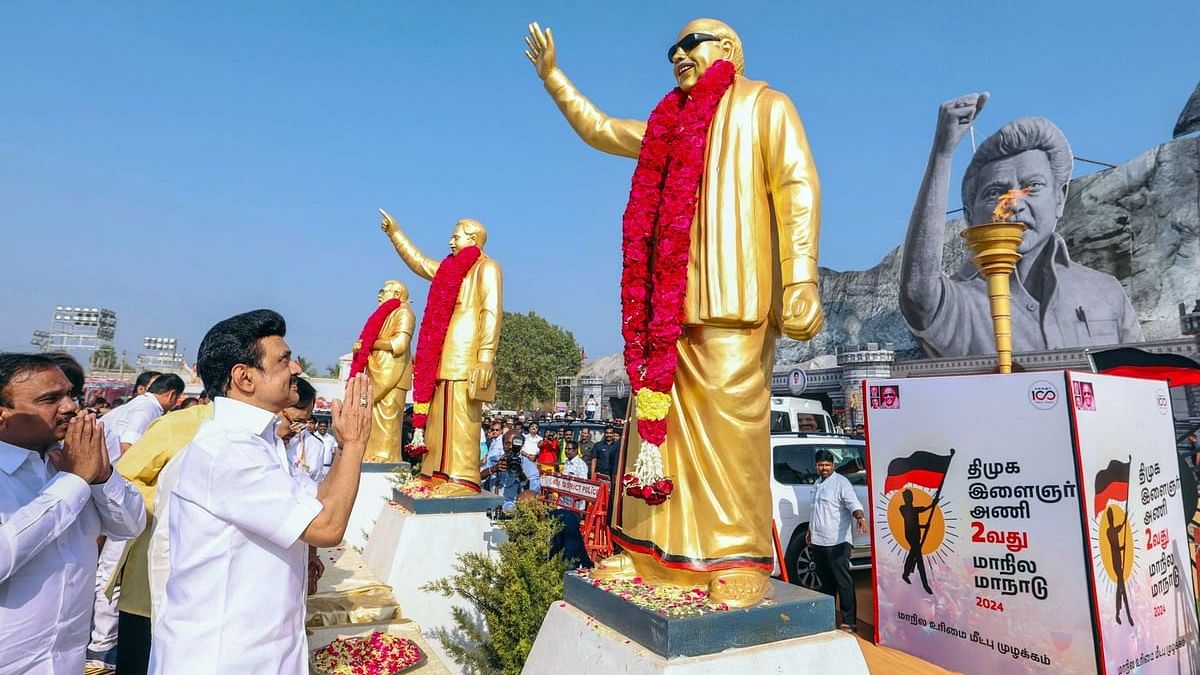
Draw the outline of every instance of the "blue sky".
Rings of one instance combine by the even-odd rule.
[[[807,128],[823,187],[822,264],[835,269],[868,268],[900,242],[928,151],[938,103],[983,88],[993,95],[977,125],[980,139],[1008,119],[1036,113],[1061,125],[1078,156],[1120,163],[1169,138],[1175,119],[1200,76],[1195,45],[1200,2],[955,3],[797,2],[606,3],[258,2],[155,3],[11,2],[0,4],[0,238],[5,248],[0,349],[27,349],[31,331],[46,326],[55,303],[99,305],[119,312],[117,347],[135,357],[143,335],[176,336],[192,358],[206,328],[227,315],[268,306],[286,315],[293,349],[324,367],[354,341],[382,280],[395,277],[410,285],[419,312],[429,285],[408,272],[378,228],[377,207],[387,208],[429,255],[442,256],[455,219],[477,217],[490,229],[488,252],[504,266],[506,309],[537,312],[575,333],[590,357],[619,351],[619,230],[633,162],[595,152],[578,141],[554,108],[522,53],[525,24],[534,19],[555,29],[561,67],[609,114],[643,117],[674,82],[664,52],[682,25],[695,16],[716,16],[738,29],[746,46],[748,74],[792,96]],[[969,159],[968,142],[955,159],[958,173]]]

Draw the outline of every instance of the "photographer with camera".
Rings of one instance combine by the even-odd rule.
[[[485,489],[496,492],[500,492],[500,476],[507,471],[505,459],[505,453],[504,440],[502,436],[502,424],[497,420],[493,420],[486,425],[487,451],[480,469],[481,486]]]

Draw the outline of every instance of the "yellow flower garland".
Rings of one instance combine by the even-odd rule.
[[[671,403],[671,398],[669,394],[654,391],[647,387],[643,387],[636,395],[635,399],[638,419],[651,420],[660,420],[665,419],[669,411]]]

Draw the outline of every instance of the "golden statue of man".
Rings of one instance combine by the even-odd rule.
[[[493,366],[499,339],[502,316],[502,279],[500,265],[482,252],[488,236],[482,224],[472,219],[458,220],[449,242],[451,256],[441,261],[426,257],[408,238],[388,213],[382,211],[381,226],[400,256],[414,273],[433,282],[421,329],[422,335],[416,355],[418,368],[423,368],[422,359],[436,359],[436,371],[430,371],[436,382],[429,401],[424,437],[428,453],[421,461],[421,480],[432,483],[434,496],[459,496],[475,494],[480,491],[479,441],[482,418],[481,402],[494,400],[495,387]],[[439,313],[434,292],[443,277],[436,278],[440,268],[473,247],[478,249],[478,257],[462,274],[456,296],[446,298],[444,336],[439,353],[424,354],[426,332],[435,329],[426,323]],[[419,411],[420,382],[414,381],[414,411]]]
[[[403,427],[404,409],[408,392],[412,386],[412,357],[410,345],[415,326],[415,318],[409,302],[409,292],[403,284],[395,279],[384,282],[377,296],[380,306],[393,300],[401,303],[389,312],[383,321],[373,344],[368,347],[369,353],[366,369],[374,386],[374,404],[372,410],[372,430],[365,457],[372,461],[383,462],[402,462]],[[365,345],[356,340],[353,351],[356,355]]]
[[[733,80],[721,96],[708,129],[703,172],[691,227],[682,327],[662,453],[662,473],[675,484],[670,498],[656,506],[624,494],[614,512],[614,537],[626,552],[602,562],[598,574],[638,575],[663,583],[706,586],[713,601],[740,607],[755,604],[764,596],[773,567],[772,506],[770,498],[769,387],[778,333],[809,340],[821,329],[823,317],[817,285],[819,210],[818,179],[801,121],[789,97],[745,76],[741,40],[726,23],[698,18],[682,28],[668,55],[678,88],[687,96],[709,67],[721,60],[733,64]],[[548,93],[573,129],[590,146],[611,154],[638,159],[647,126],[645,121],[610,118],[579,92],[558,66],[552,33],[532,23],[526,41],[527,53]],[[642,445],[636,424],[629,424],[625,440],[626,468],[633,466]]]

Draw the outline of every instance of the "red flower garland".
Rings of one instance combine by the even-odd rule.
[[[413,376],[414,415],[413,422],[415,432],[413,442],[405,448],[412,457],[419,457],[427,452],[423,431],[426,425],[429,406],[434,394],[439,365],[449,323],[462,283],[470,269],[483,253],[478,247],[472,246],[462,249],[444,259],[433,277],[420,327],[417,350],[414,355]]]
[[[390,313],[401,306],[402,302],[395,297],[380,304],[372,313],[366,322],[359,336],[360,349],[353,356],[349,375],[350,379],[364,370],[367,366],[374,342],[376,341],[382,329],[383,325]]]
[[[720,101],[736,76],[733,64],[719,59],[706,70],[688,94],[677,88],[668,93],[651,113],[633,177],[630,196],[623,218],[622,325],[625,363],[634,397],[644,388],[670,396],[677,362],[676,342],[681,334],[691,230],[705,164],[708,131]],[[667,423],[665,414],[659,419],[638,418],[638,432],[644,441],[660,447],[666,439]],[[671,493],[669,484],[662,490],[651,490],[653,499],[659,504]],[[639,486],[637,497],[652,486]]]

